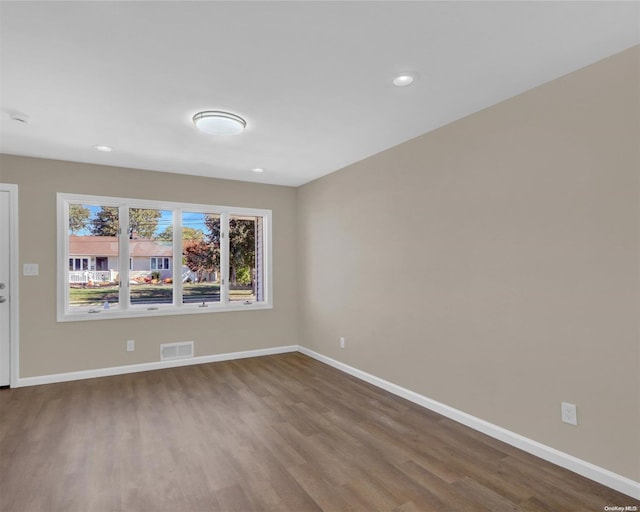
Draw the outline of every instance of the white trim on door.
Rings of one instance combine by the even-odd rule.
[[[5,191],[9,193],[9,280],[8,294],[10,298],[9,302],[10,328],[9,340],[10,346],[10,387],[17,387],[19,376],[19,305],[18,238],[18,185],[12,184],[0,183],[0,191]]]

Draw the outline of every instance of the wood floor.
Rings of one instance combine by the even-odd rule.
[[[637,505],[637,501],[526,454],[295,352],[281,355],[0,391],[0,508],[3,512],[204,511],[395,511],[400,512],[603,511],[605,506]]]

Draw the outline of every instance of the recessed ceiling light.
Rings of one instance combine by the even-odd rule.
[[[412,84],[415,80],[418,77],[416,73],[412,72],[404,72],[395,76],[393,80],[393,84],[398,87],[404,87]]]
[[[260,173],[264,172],[264,169],[262,168],[253,168],[252,171],[256,173]]]
[[[112,147],[104,145],[95,145],[94,148],[99,151],[104,152],[110,152],[114,149]]]
[[[193,121],[196,127],[202,132],[213,135],[233,135],[241,133],[246,126],[246,122],[243,118],[231,113],[219,111],[204,111],[198,113],[193,116]]]
[[[20,113],[15,113],[10,116],[12,120],[26,124],[30,124],[31,123],[31,119],[28,115]]]

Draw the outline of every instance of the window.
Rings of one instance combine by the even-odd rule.
[[[170,258],[154,257],[152,257],[150,262],[150,266],[151,270],[160,270],[164,269],[167,270],[171,267],[169,267]]]
[[[271,308],[271,250],[270,245],[271,211],[253,209],[67,194],[58,194],[58,320],[63,321],[196,313]]]
[[[182,232],[183,236],[182,255],[182,277],[184,284],[182,302],[205,306],[221,302],[222,293],[220,284],[221,250],[221,226],[222,216],[218,213],[210,211],[194,211],[184,210],[182,214]]]
[[[164,208],[128,208],[129,226],[126,231],[128,235],[129,256],[133,258],[133,268],[129,276],[129,284],[130,304],[155,308],[161,305],[173,304],[174,289],[173,282],[173,275],[169,268],[169,262],[173,256],[173,210]]]
[[[263,267],[262,257],[263,253],[261,230],[262,217],[256,216],[249,216],[231,215],[229,222],[229,292],[231,301],[251,301],[262,300],[262,288],[259,284],[262,280],[260,273]]]
[[[84,271],[88,270],[89,264],[88,258],[69,258],[69,271]]]

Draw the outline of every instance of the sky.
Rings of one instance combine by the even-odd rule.
[[[183,227],[188,227],[201,230],[205,233],[208,231],[204,222],[206,214],[198,212],[183,212],[182,217],[182,221]],[[155,233],[157,235],[164,231],[169,226],[173,225],[173,212],[170,210],[160,210],[161,213]],[[82,205],[92,213],[89,220],[89,225],[96,216],[101,207],[93,205]],[[76,234],[82,236],[86,236],[91,234],[90,227],[84,229],[77,232]]]

